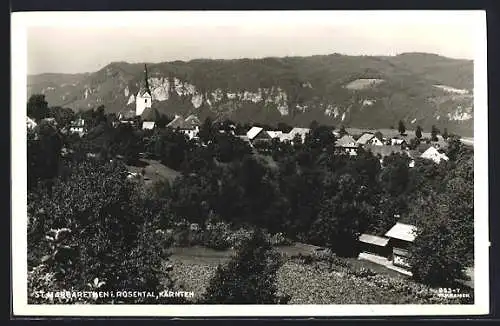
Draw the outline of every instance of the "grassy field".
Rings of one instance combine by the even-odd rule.
[[[278,272],[278,294],[286,294],[291,296],[290,304],[378,304],[417,303],[415,293],[409,290],[396,288],[388,283],[395,283],[404,288],[407,281],[407,277],[396,272],[370,262],[358,260],[354,258],[346,258],[345,262],[349,264],[351,271],[358,271],[368,268],[379,274],[372,279],[354,275],[342,269],[332,269],[321,263],[306,264],[289,257],[300,254],[309,256],[317,247],[302,244],[290,245],[276,249],[287,257]],[[178,286],[187,291],[193,291],[196,299],[202,296],[208,284],[218,265],[227,262],[233,254],[232,250],[218,251],[201,247],[191,247],[187,248],[172,248],[172,255],[170,259],[174,266],[172,276]]]

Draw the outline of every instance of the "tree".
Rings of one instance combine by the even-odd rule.
[[[354,177],[348,174],[344,174],[336,181],[333,189],[334,195],[329,197],[327,194],[321,202],[318,217],[311,227],[310,237],[312,241],[320,245],[326,245],[338,254],[342,256],[352,256],[356,251],[356,243],[362,229],[366,228],[366,221],[362,221],[363,216],[369,216],[366,204],[361,198],[362,191],[356,181]]]
[[[45,95],[39,94],[33,94],[29,99],[27,105],[27,115],[32,118],[36,121],[38,122],[43,119],[49,117],[50,112],[48,106],[48,104],[45,99]]]
[[[59,171],[61,158],[61,151],[63,144],[63,140],[61,135],[54,126],[43,122],[37,126],[36,130],[28,133],[27,142],[27,162],[28,182],[29,188],[41,180],[47,180],[56,177]]]
[[[398,130],[401,135],[404,135],[406,130],[406,128],[404,122],[401,120],[400,119],[398,126]]]
[[[341,125],[339,132],[339,136],[341,137],[347,134],[347,133],[346,129],[344,125]]]
[[[374,135],[375,137],[381,141],[383,141],[383,135],[380,131],[376,131]]]
[[[200,140],[204,143],[207,144],[214,141],[217,133],[217,130],[215,130],[211,117],[207,117],[202,125],[200,129],[199,136]]]
[[[57,266],[50,264],[51,272],[57,272],[57,280],[62,289],[83,289],[96,278],[105,282],[101,290],[132,289],[140,289],[152,291],[161,291],[160,283],[161,263],[167,257],[163,255],[165,245],[164,238],[158,227],[160,212],[159,207],[142,197],[135,184],[127,180],[125,167],[117,161],[103,164],[96,161],[86,161],[69,165],[70,175],[56,179],[51,193],[42,187],[28,194],[28,230],[29,266],[33,267],[46,260],[46,256],[52,253],[45,236],[53,230],[67,229],[69,234],[66,244],[69,253],[59,264],[59,270],[53,270]],[[148,302],[147,299],[131,298],[124,300],[129,303]],[[149,302],[157,302],[149,298]]]
[[[273,249],[269,242],[261,231],[254,230],[250,238],[242,242],[238,247],[236,256],[225,266],[219,266],[214,276],[211,280],[204,296],[203,303],[231,304],[273,304],[280,303],[280,299],[277,295],[277,272],[281,263],[278,255]]]
[[[449,136],[447,128],[444,128],[443,134],[442,135],[445,140],[447,140]]]
[[[453,230],[454,225],[450,218],[445,198],[437,194],[433,194],[428,197],[420,201],[415,210],[411,212],[412,217],[418,229],[414,243],[410,248],[410,264],[414,279],[420,282],[434,286],[446,286],[455,284],[455,280],[464,278],[463,272],[464,266],[460,257],[461,251],[456,241],[462,236]]]
[[[381,172],[380,176],[382,185],[387,192],[393,196],[397,196],[405,193],[409,180],[409,167],[410,159],[406,155],[397,153],[397,154],[394,153],[386,157],[385,157],[383,162],[385,167]]]
[[[422,128],[418,125],[416,129],[416,130],[415,134],[416,138],[420,140],[422,137]]]
[[[71,109],[67,108],[57,107],[52,107],[48,110],[50,111],[49,115],[55,119],[57,123],[59,128],[61,128],[69,126],[71,122],[75,117],[74,113]]]
[[[314,120],[310,123],[309,129],[310,128],[312,130],[313,130],[319,127],[319,125],[318,121]]]
[[[438,137],[437,136],[439,133],[439,129],[434,125],[432,125],[431,130],[431,140],[434,141],[438,141]]]

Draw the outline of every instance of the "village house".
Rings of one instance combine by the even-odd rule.
[[[86,129],[85,120],[81,117],[71,122],[69,130],[72,133],[76,133],[80,135],[81,137],[84,133],[85,135]]]
[[[268,141],[272,139],[270,135],[261,127],[253,126],[247,133],[246,135],[251,142],[254,143],[259,142]]]
[[[156,124],[159,120],[161,116],[157,109],[154,109],[150,107],[144,110],[141,115],[142,123],[142,128],[143,130],[147,129],[149,130],[154,129]]]
[[[282,133],[282,131],[266,131],[268,134],[272,139],[277,138],[279,138]]]
[[[354,138],[347,134],[337,140],[335,144],[336,148],[337,148],[342,152],[346,153],[350,155],[357,155],[358,146]]]
[[[389,244],[392,248],[392,261],[394,265],[405,268],[409,268],[410,266],[408,259],[409,257],[409,249],[411,245],[414,241],[416,237],[417,228],[415,226],[398,222],[386,233],[385,232],[385,237],[389,238]]]
[[[446,154],[442,153],[439,152],[435,147],[431,146],[420,156],[422,158],[434,161],[437,164],[439,164],[442,160],[446,161],[450,160],[449,159]]]
[[[34,120],[29,117],[26,118],[27,128],[30,129],[34,129],[37,125],[37,124]]]
[[[388,141],[388,145],[395,146],[402,146],[404,147],[408,145],[408,143],[406,139],[402,137],[393,137]]]
[[[382,141],[375,136],[374,134],[370,133],[365,133],[355,142],[359,145],[362,146],[371,145],[378,146],[382,146],[384,145]]]
[[[294,140],[297,135],[301,135],[300,136],[303,144],[305,141],[305,139],[310,130],[309,128],[305,128],[295,127],[288,133],[288,137],[289,137],[291,142],[293,142],[293,138]]]
[[[177,130],[185,134],[190,140],[198,138],[200,122],[198,118],[194,115],[190,115],[185,120],[181,115],[176,115],[172,121],[167,124],[167,127],[172,129]]]
[[[380,256],[386,258],[390,258],[392,251],[388,244],[390,239],[386,237],[384,237],[368,234],[361,234],[359,238],[360,246],[360,251],[367,254],[375,255]]]
[[[381,164],[383,163],[384,158],[391,155],[392,154],[403,154],[408,156],[411,160],[409,164],[409,168],[414,166],[414,162],[413,158],[408,151],[404,149],[400,146],[394,145],[396,146],[386,145],[379,146],[377,145],[367,145],[363,147],[367,151],[371,152],[374,156],[378,157]]]
[[[119,111],[118,117],[117,117],[120,124],[135,124],[136,112],[135,110],[125,110],[120,112]]]

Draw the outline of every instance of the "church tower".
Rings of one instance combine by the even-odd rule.
[[[146,65],[144,65],[144,82],[142,83],[138,93],[136,97],[136,116],[137,116],[141,115],[146,108],[151,108],[152,102],[152,95],[149,86],[148,78],[147,69]]]

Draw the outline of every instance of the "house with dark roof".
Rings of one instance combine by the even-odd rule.
[[[136,111],[134,110],[123,110],[119,112],[117,117],[119,121],[119,123],[124,123],[131,124],[135,123],[136,113]]]
[[[361,234],[358,240],[360,245],[360,251],[366,253],[376,255],[387,258],[389,258],[392,252],[391,248],[389,245],[389,241],[390,239],[386,237],[373,235],[369,234]]]

